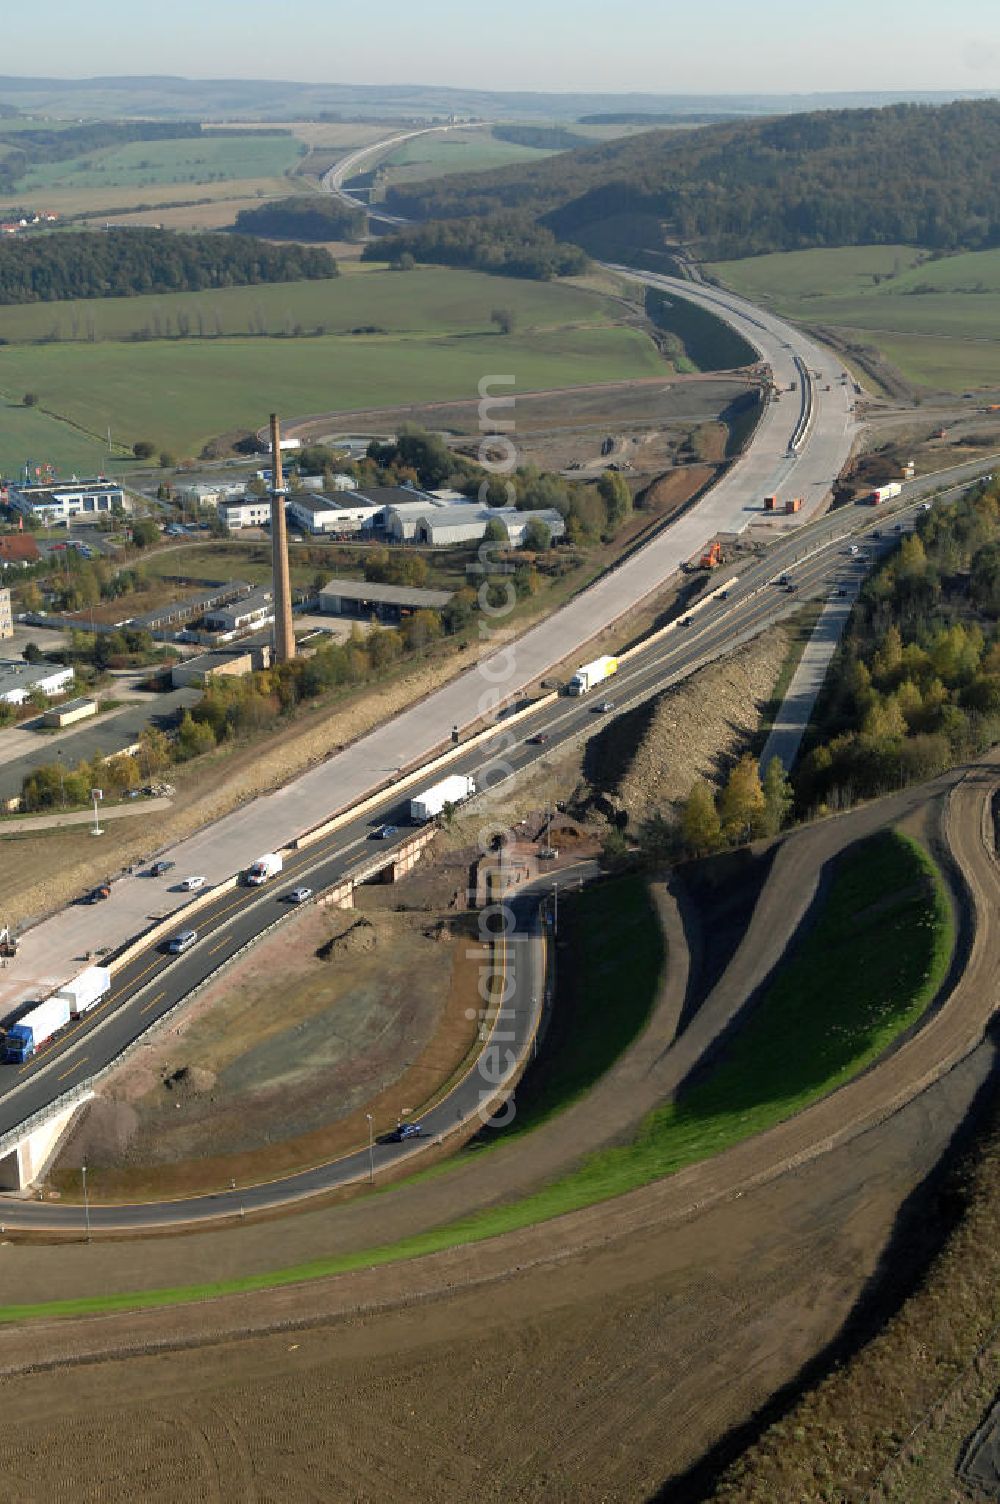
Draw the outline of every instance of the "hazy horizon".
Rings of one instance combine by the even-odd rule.
[[[511,0],[494,13],[449,0],[431,0],[419,10],[395,0],[381,8],[374,38],[367,13],[336,13],[322,0],[286,0],[278,11],[258,0],[174,0],[167,27],[146,23],[129,0],[89,0],[83,18],[77,0],[39,0],[7,18],[7,57],[33,58],[32,70],[5,71],[8,77],[81,81],[90,78],[174,77],[197,80],[267,81],[336,86],[438,87],[497,92],[707,94],[994,92],[1000,85],[1000,40],[990,0],[953,0],[951,7],[922,14],[905,0],[882,0],[877,8],[862,0],[841,0],[835,11],[805,10],[791,0],[773,0],[763,9],[738,0],[718,0],[711,13],[670,12],[652,0],[636,0],[625,25],[611,24],[598,0],[578,0],[572,8]]]

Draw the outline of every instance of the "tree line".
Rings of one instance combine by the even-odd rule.
[[[337,276],[336,264],[325,248],[270,244],[252,237],[227,234],[191,234],[151,229],[116,229],[105,232],[82,231],[5,239],[0,245],[0,305],[182,292]]]
[[[1000,153],[1000,100],[979,100],[937,105],[899,104],[880,109],[832,110],[762,120],[725,122],[686,132],[653,131],[538,162],[389,188],[386,205],[391,211],[422,220],[481,219],[492,214],[528,216],[562,238],[586,244],[588,229],[616,216],[645,216],[664,227],[666,239],[694,246],[705,257],[733,258],[772,251],[852,244],[909,243],[943,251],[986,248],[1000,243],[1000,182],[994,168]]]
[[[351,207],[332,197],[312,196],[292,197],[270,202],[254,208],[241,210],[237,214],[234,228],[237,233],[267,237],[278,237],[304,241],[356,240],[364,236],[366,229],[366,216],[363,210]]]
[[[579,247],[559,242],[551,231],[524,214],[489,214],[488,209],[484,216],[448,219],[406,228],[370,243],[362,254],[362,260],[386,261],[402,269],[413,261],[469,268],[490,273],[540,280],[579,274],[587,268],[587,257]]]

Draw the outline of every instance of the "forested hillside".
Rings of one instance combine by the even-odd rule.
[[[151,229],[118,229],[106,232],[78,232],[19,237],[0,242],[0,305],[200,290],[336,276],[336,264],[325,249],[288,245],[274,245],[246,236],[222,234],[183,234]]]
[[[800,808],[839,807],[930,776],[996,742],[1000,729],[1000,486],[990,482],[952,505],[937,505],[922,517],[916,530],[867,581],[818,706],[811,746],[793,778]]]
[[[730,122],[683,133],[652,130],[620,142],[485,173],[458,175],[389,190],[387,208],[420,219],[453,219],[511,210],[533,215],[560,237],[591,247],[594,228],[622,216],[649,226],[663,221],[668,238],[694,247],[698,254],[723,260],[770,251],[850,244],[911,243],[942,250],[978,249],[1000,244],[1000,101],[985,100],[933,106],[901,104],[878,110],[835,110],[750,122]]]

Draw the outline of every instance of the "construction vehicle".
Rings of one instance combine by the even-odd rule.
[[[724,558],[721,545],[718,540],[713,540],[706,552],[700,557],[699,567],[710,571],[724,563]]]
[[[0,958],[7,959],[12,958],[17,954],[18,940],[8,925],[0,929]]]
[[[578,696],[584,694],[596,685],[613,676],[618,671],[618,659],[609,655],[604,655],[580,667],[569,681],[568,690],[569,695]]]

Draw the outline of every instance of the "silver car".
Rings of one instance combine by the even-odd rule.
[[[173,955],[182,953],[194,945],[198,938],[197,931],[190,929],[185,929],[173,936],[168,944],[168,949]]]

